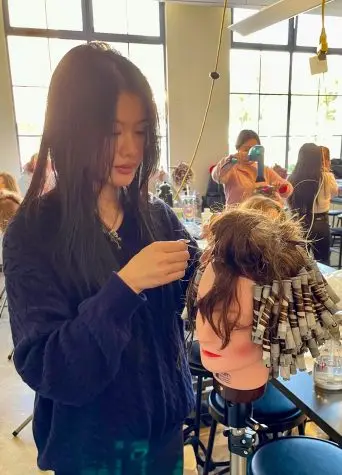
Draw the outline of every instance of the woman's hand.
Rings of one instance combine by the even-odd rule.
[[[178,280],[184,277],[190,255],[188,251],[188,247],[185,241],[163,241],[153,243],[143,249],[129,261],[127,265],[117,273],[120,277],[132,290],[138,294],[144,290],[158,287]]]

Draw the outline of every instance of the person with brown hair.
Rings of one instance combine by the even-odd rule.
[[[302,223],[308,235],[308,239],[312,242],[312,249],[315,259],[327,265],[330,263],[330,229],[328,212],[330,208],[330,199],[338,194],[338,185],[334,176],[330,171],[329,150],[325,147],[321,147],[311,143],[306,143],[300,148],[296,165],[289,179],[294,188],[293,194],[289,198],[288,203],[293,212],[300,218],[302,218]]]
[[[260,139],[257,133],[251,130],[242,130],[239,135],[236,142],[236,153],[224,158],[216,165],[212,171],[212,179],[216,182],[224,185],[226,200],[226,204],[235,204],[240,203],[254,193],[256,189],[257,167],[257,163],[249,161],[248,156],[249,150],[256,145],[260,145]],[[265,166],[265,181],[264,185],[270,185],[279,188],[278,194],[280,202],[282,198],[286,198],[292,194],[292,185],[286,180],[282,178],[271,168]]]
[[[22,200],[20,194],[3,188],[0,192],[0,229],[1,233],[4,233],[9,223],[19,209]]]
[[[296,368],[305,369],[304,352],[309,348],[313,355],[317,356],[317,347],[324,338],[323,328],[327,329],[330,336],[338,337],[338,324],[333,316],[336,310],[334,303],[330,297],[321,275],[305,251],[305,242],[300,224],[292,219],[275,219],[257,210],[237,208],[222,213],[211,224],[206,261],[202,262],[203,274],[194,280],[188,294],[188,314],[195,324],[201,351],[202,363],[222,385],[240,390],[250,390],[262,387],[267,381],[270,370],[276,378],[278,370],[287,380]]]
[[[0,190],[7,190],[19,194],[20,192],[18,184],[15,178],[10,174],[6,172],[1,172],[0,175]]]

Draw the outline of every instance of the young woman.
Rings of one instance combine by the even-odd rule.
[[[297,163],[294,170],[289,179],[294,188],[293,193],[288,202],[291,208],[299,217],[303,218],[303,224],[305,228],[309,233],[308,238],[313,241],[312,248],[315,259],[325,264],[329,265],[330,247],[330,230],[328,212],[330,208],[330,201],[333,196],[337,195],[338,191],[338,186],[334,176],[330,171],[330,164],[327,168],[326,153],[323,148],[311,143],[306,143],[300,149]]]
[[[215,182],[223,184],[225,189],[226,203],[227,205],[240,203],[253,194],[256,188],[257,166],[255,162],[248,161],[248,153],[251,148],[256,145],[260,145],[260,139],[256,132],[249,130],[242,130],[239,135],[236,142],[236,147],[237,153],[224,158],[218,163],[212,171],[212,177]],[[281,187],[282,192],[279,196],[279,201],[290,196],[292,189],[291,184],[281,177],[271,168],[265,167],[265,184]],[[232,163],[233,158],[237,158],[237,163]]]
[[[36,393],[33,427],[40,469],[54,470],[57,475],[116,474],[182,474],[182,423],[193,407],[192,385],[184,348],[181,314],[188,281],[192,274],[196,244],[188,247],[189,237],[171,210],[159,201],[149,202],[147,187],[149,178],[156,169],[159,154],[156,109],[151,90],[145,78],[137,67],[103,43],[92,43],[73,48],[58,64],[51,81],[44,129],[38,160],[31,187],[18,214],[7,230],[4,247],[5,273],[12,331],[15,345],[14,362],[19,375]],[[49,194],[43,194],[48,155],[56,173],[56,186]]]

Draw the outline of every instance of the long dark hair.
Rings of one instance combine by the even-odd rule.
[[[240,310],[237,295],[238,281],[239,277],[245,277],[262,286],[271,283],[276,280],[281,281],[296,276],[305,263],[305,255],[302,249],[305,242],[303,238],[300,224],[292,219],[285,219],[281,216],[277,219],[271,218],[261,211],[251,209],[233,208],[218,215],[211,223],[209,233],[209,244],[206,252],[206,262],[202,262],[202,270],[211,262],[215,273],[215,280],[212,287],[206,295],[196,301],[197,297],[197,289],[194,280],[189,288],[187,304],[189,318],[193,320],[195,316],[194,308],[198,308],[204,320],[208,321],[216,334],[222,341],[222,349],[228,345],[232,331],[239,326]],[[238,304],[238,314],[233,322],[227,318],[232,304]]]
[[[60,210],[59,227],[54,242],[66,262],[67,270],[75,276],[75,280],[85,282],[87,289],[100,286],[118,266],[111,249],[97,223],[97,202],[100,191],[108,179],[113,162],[115,145],[113,131],[117,101],[122,92],[129,92],[137,95],[142,101],[148,123],[143,161],[131,185],[126,189],[120,190],[120,199],[123,206],[130,206],[130,212],[134,213],[142,233],[149,236],[150,241],[154,239],[153,225],[150,210],[147,187],[149,178],[156,171],[159,159],[158,116],[151,89],[145,77],[134,64],[104,43],[93,42],[73,48],[62,59],[53,73],[49,89],[45,122],[37,164],[31,184],[23,204],[26,213],[32,215],[32,210],[36,211],[39,205],[50,197],[42,197],[46,176],[46,169],[49,156],[56,179],[56,187],[52,193],[57,197]]]
[[[312,143],[306,143],[300,148],[297,163],[289,179],[294,188],[293,194],[289,197],[288,202],[292,210],[296,212],[301,216],[310,215],[312,211],[314,200],[321,185],[322,177],[322,148]]]

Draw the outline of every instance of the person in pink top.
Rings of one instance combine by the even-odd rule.
[[[256,145],[260,145],[260,139],[257,133],[251,130],[242,130],[239,135],[236,142],[236,147],[237,153],[224,158],[212,169],[212,177],[215,182],[224,185],[226,200],[226,205],[236,204],[240,203],[252,195],[253,195],[256,189],[257,163],[248,161],[248,153],[251,148]],[[265,181],[264,185],[270,185],[278,188],[277,199],[281,202],[290,196],[293,190],[292,185],[285,179],[281,177],[271,168],[265,166]],[[232,162],[233,157],[237,159],[237,163]],[[259,187],[262,184],[258,183]]]

